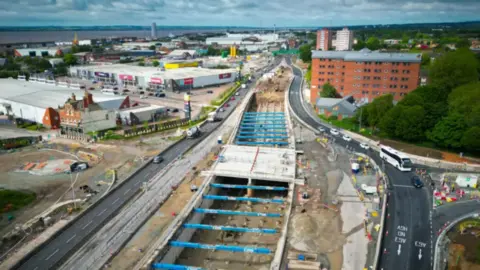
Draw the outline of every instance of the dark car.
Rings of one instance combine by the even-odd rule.
[[[71,172],[78,172],[83,171],[89,168],[89,167],[88,163],[84,162],[76,162],[70,165]]]
[[[171,110],[173,111],[171,112],[175,113],[179,112],[179,109],[177,108],[175,108]]]
[[[415,176],[412,177],[411,182],[412,180],[412,185],[416,188],[422,188],[424,185],[422,181],[419,177],[415,175]]]
[[[156,93],[155,96],[158,97],[166,97],[165,93]]]
[[[215,93],[211,90],[208,90],[207,92],[208,94],[212,94]]]
[[[163,162],[164,158],[162,156],[158,155],[154,157],[153,162],[154,164],[158,164],[162,162]]]

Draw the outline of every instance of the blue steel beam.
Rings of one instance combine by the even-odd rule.
[[[263,190],[267,190],[284,191],[289,189],[285,187],[267,186],[262,186],[242,185],[235,185],[225,184],[211,183],[210,186],[218,188],[225,188],[240,189],[244,189]]]
[[[226,196],[212,195],[203,195],[204,200],[205,199],[215,200],[234,201],[246,201],[262,203],[280,203],[280,204],[284,203],[284,199],[265,199],[261,198],[241,197]]]
[[[254,132],[250,131],[244,132],[240,131],[239,134],[240,135],[247,135],[262,134],[266,134],[270,135],[274,134],[281,135],[288,135],[288,133],[286,132],[275,131],[269,132]]]
[[[240,126],[244,128],[248,128],[265,129],[270,129],[268,128],[275,129],[286,129],[286,124],[241,124]]]
[[[281,140],[288,139],[288,136],[237,136],[238,139],[277,139]]]
[[[253,233],[277,234],[277,230],[275,229],[250,228],[237,227],[227,226],[215,226],[203,224],[192,224],[188,223],[183,225],[184,228],[194,229],[211,230],[228,231],[239,232],[246,233],[244,232]]]
[[[284,112],[246,112],[243,114],[254,115],[269,114],[284,114]]]
[[[288,142],[277,141],[275,142],[256,142],[240,141],[236,141],[236,144],[239,145],[288,145]]]
[[[258,119],[275,120],[281,120],[283,119],[284,121],[285,117],[283,116],[245,116],[241,119],[256,119],[254,120]]]
[[[194,212],[199,213],[209,214],[230,215],[242,216],[261,217],[281,217],[282,215],[278,213],[270,213],[252,212],[234,211],[218,209],[195,208]]]
[[[153,263],[152,266],[152,268],[156,269],[160,269],[179,270],[207,270],[203,268],[189,266],[172,264],[160,263]]]
[[[244,246],[221,245],[212,245],[196,243],[188,242],[174,241],[170,241],[170,245],[174,247],[182,247],[191,248],[204,249],[224,251],[237,252],[249,253],[264,254],[270,254],[271,252],[270,248],[266,248],[260,247],[261,248]]]
[[[264,128],[254,127],[250,127],[240,126],[240,130],[247,130],[251,131],[252,130],[256,130],[264,132],[268,132],[266,131],[264,130],[272,131],[276,131],[283,132],[287,129],[285,128]]]
[[[243,124],[246,123],[285,123],[285,119],[269,119],[265,120],[249,119],[243,119],[241,123]]]

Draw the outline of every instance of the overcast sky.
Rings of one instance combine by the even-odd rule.
[[[0,0],[0,26],[25,26],[48,25],[70,26],[77,25],[150,25],[153,21],[160,25],[217,26],[246,26],[269,27],[275,24],[280,27],[285,26],[336,26],[366,24],[385,24],[425,22],[449,22],[475,20],[480,20],[480,0]]]

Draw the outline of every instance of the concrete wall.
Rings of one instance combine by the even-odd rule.
[[[236,76],[235,72],[230,72],[226,71],[225,74],[231,74],[229,78],[219,79],[219,75],[218,74],[214,75],[195,77],[193,81],[193,87],[196,88],[213,85],[229,83],[234,81]]]
[[[11,108],[10,116],[12,113],[16,118],[20,118],[33,122],[42,123],[42,120],[45,113],[45,108],[36,107],[31,105],[20,103],[13,101],[8,100],[0,99],[0,103],[3,104],[10,104]],[[0,105],[0,111],[4,113],[5,114],[7,114],[7,112],[4,105]]]
[[[114,111],[98,110],[100,111],[82,112],[82,122],[83,132],[86,133],[92,131],[96,131],[110,129],[116,127],[116,114]]]

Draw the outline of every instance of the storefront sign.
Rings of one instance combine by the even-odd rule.
[[[97,77],[101,77],[106,78],[104,77],[109,77],[109,74],[108,73],[100,72],[96,72],[93,74]]]
[[[150,81],[152,84],[163,84],[163,80],[160,78],[151,78]]]
[[[133,76],[132,75],[128,75],[120,74],[119,76],[120,80],[128,80],[132,81],[133,80]]]
[[[193,78],[185,78],[184,81],[184,85],[192,85],[193,83]]]
[[[231,73],[228,73],[224,74],[219,74],[219,79],[226,79],[231,78]]]

